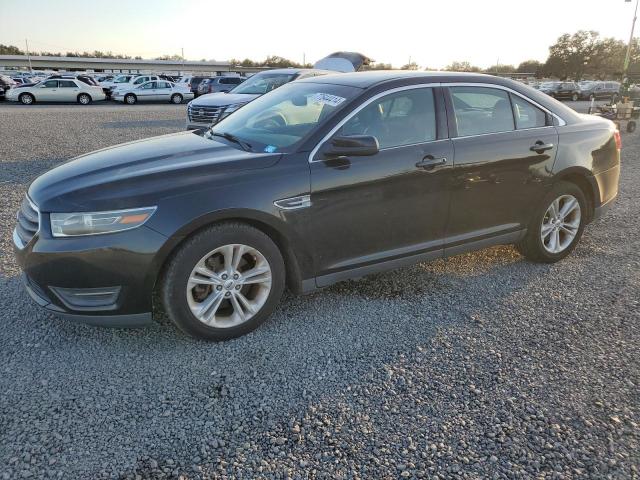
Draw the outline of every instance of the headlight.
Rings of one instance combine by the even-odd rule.
[[[110,233],[133,229],[142,225],[152,216],[157,207],[147,207],[134,209],[99,212],[63,213],[50,213],[52,236],[57,237],[92,235]]]

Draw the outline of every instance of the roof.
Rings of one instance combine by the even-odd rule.
[[[519,82],[506,78],[476,73],[454,72],[440,72],[392,70],[371,71],[333,74],[299,80],[295,83],[301,82],[331,84],[349,86],[364,89],[368,89],[379,85],[390,84],[390,87],[397,87],[415,84],[428,83],[452,83],[456,82],[471,83],[484,83],[503,86],[513,90],[531,99],[566,120],[578,120],[578,115],[574,110],[543,93]]]
[[[427,80],[437,82],[465,81],[472,82],[485,82],[489,81],[500,83],[505,78],[488,75],[475,73],[455,72],[440,72],[396,70],[376,70],[372,71],[332,74],[313,79],[306,79],[301,81],[320,81],[324,83],[352,86],[360,88],[368,88],[375,85],[395,80],[408,80],[423,81]]]

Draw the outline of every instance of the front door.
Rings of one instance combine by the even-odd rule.
[[[481,241],[502,235],[516,234],[526,228],[534,210],[550,186],[550,179],[558,142],[558,135],[549,114],[518,95],[496,88],[460,86],[450,88],[450,117],[454,119],[457,138],[453,139],[455,154],[452,185],[451,207],[445,249],[451,248],[475,241]]]
[[[412,87],[377,98],[350,116],[331,138],[353,135],[372,135],[379,141],[379,152],[371,156],[357,157],[324,158],[322,145],[311,161],[311,189],[310,238],[314,240],[315,268],[317,277],[338,275],[354,268],[368,267],[380,262],[393,261],[420,254],[440,256],[449,203],[448,187],[452,162],[452,144],[443,128],[437,129],[436,104],[443,105],[441,91],[426,87]],[[333,281],[317,278],[318,287]]]
[[[59,100],[57,93],[58,93],[58,80],[48,80],[39,85],[37,92],[34,92],[36,96],[36,100],[41,101],[55,101]]]

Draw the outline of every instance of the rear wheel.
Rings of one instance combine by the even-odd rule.
[[[137,101],[137,97],[133,94],[127,94],[124,98],[125,103],[132,105],[136,103]]]
[[[269,317],[279,301],[285,286],[285,271],[283,258],[276,244],[261,231],[242,223],[225,223],[212,226],[196,234],[183,245],[171,260],[166,270],[162,285],[162,300],[166,311],[173,322],[183,331],[195,337],[211,340],[225,340],[245,334],[254,329]]]
[[[90,104],[92,100],[91,96],[85,93],[82,93],[78,95],[77,99],[78,103],[83,104],[81,105],[86,105]]]
[[[571,98],[573,102],[574,101],[577,101],[579,99],[579,95],[577,93],[573,93]]]
[[[528,259],[536,262],[549,263],[557,262],[571,253],[581,238],[584,229],[587,213],[587,202],[582,190],[573,183],[565,182],[559,182],[546,197],[541,207],[529,224],[525,238],[515,246]]]
[[[175,94],[171,96],[171,102],[174,104],[178,104],[182,103],[183,99],[182,95],[178,94]]]
[[[34,103],[35,99],[32,94],[28,93],[24,93],[19,96],[19,100],[22,104],[26,105],[30,105]]]

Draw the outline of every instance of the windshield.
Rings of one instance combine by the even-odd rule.
[[[293,82],[255,100],[215,125],[205,136],[217,140],[221,134],[227,138],[234,137],[249,147],[251,151],[268,153],[289,151],[320,125],[330,118],[361,91],[357,88],[338,85],[301,82]]]
[[[123,75],[122,76],[118,76],[114,81],[114,83],[126,83],[133,77],[129,76]]]
[[[261,95],[273,90],[293,80],[295,73],[259,73],[251,77],[243,83],[231,90],[230,93],[243,94],[254,94]]]

